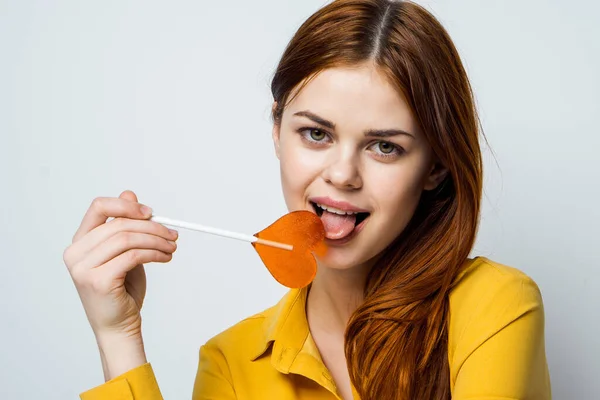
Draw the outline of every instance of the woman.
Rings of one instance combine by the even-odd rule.
[[[276,306],[234,325],[201,347],[193,399],[500,399],[550,399],[550,386],[544,346],[544,317],[541,296],[535,282],[519,271],[482,257],[468,258],[476,237],[482,188],[482,169],[478,135],[478,121],[469,82],[455,47],[439,22],[423,8],[410,2],[379,0],[337,0],[316,12],[299,29],[284,52],[272,82],[274,147],[280,162],[283,193],[289,210],[308,209],[321,217],[326,230],[328,253],[318,259],[318,274],[310,286],[290,291]],[[98,198],[92,204],[64,256],[99,344],[106,383],[81,394],[83,400],[116,398],[161,399],[160,391],[144,352],[139,313],[145,293],[144,262],[168,262],[176,248],[177,234],[152,221],[133,193],[127,190],[118,198]]]

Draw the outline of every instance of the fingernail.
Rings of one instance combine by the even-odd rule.
[[[142,212],[144,216],[148,216],[152,215],[152,209],[150,207],[146,206],[142,206],[141,209]]]
[[[178,238],[178,231],[170,229],[169,230],[170,234],[176,238],[177,236]]]

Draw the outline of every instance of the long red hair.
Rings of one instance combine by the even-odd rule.
[[[448,357],[449,292],[474,243],[479,220],[480,202],[482,191],[482,163],[479,142],[479,125],[471,88],[460,57],[447,32],[433,15],[417,4],[406,1],[372,0],[337,0],[327,5],[308,18],[290,41],[278,65],[271,87],[277,106],[273,111],[274,123],[280,123],[283,111],[294,90],[324,69],[373,61],[404,96],[418,121],[423,132],[437,159],[449,172],[445,179],[434,191],[424,191],[414,215],[405,229],[380,255],[367,280],[364,302],[351,317],[346,332],[345,350],[351,379],[361,398],[377,400],[450,399],[450,385]]]

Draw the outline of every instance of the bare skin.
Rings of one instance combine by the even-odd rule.
[[[152,211],[143,211],[134,193],[126,190],[117,198],[97,198],[92,202],[72,240],[72,244],[65,249],[63,258],[74,282],[97,341],[101,357],[105,380],[107,381],[129,370],[147,362],[142,338],[140,313],[146,292],[146,278],[143,264],[151,262],[167,263],[171,258],[177,247],[176,242],[178,234],[162,225],[149,220]],[[106,223],[109,218],[114,219]]]

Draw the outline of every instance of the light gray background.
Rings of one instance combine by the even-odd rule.
[[[95,196],[115,196],[129,188],[161,215],[254,234],[286,211],[270,135],[268,86],[278,59],[298,25],[325,2],[313,0],[123,2],[0,0],[0,172],[1,176],[0,395],[2,399],[75,399],[80,392],[104,382],[93,336],[61,256],[91,201]],[[447,27],[465,61],[477,98],[484,128],[496,158],[486,149],[486,182],[482,225],[474,253],[520,268],[535,279],[543,292],[547,319],[547,349],[555,399],[600,399],[599,301],[600,283],[599,179],[600,51],[599,7],[597,1],[510,1],[440,0],[423,2]],[[212,336],[241,319],[272,305],[286,292],[270,276],[249,244],[181,229],[178,251],[171,263],[148,265],[149,286],[143,321],[147,353],[167,399],[189,399],[196,370],[198,347]]]

